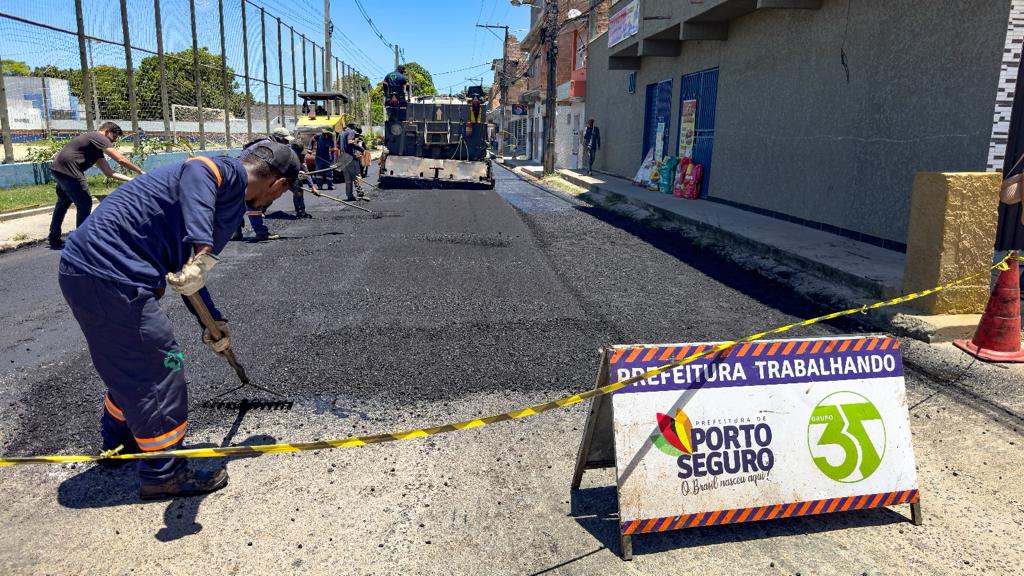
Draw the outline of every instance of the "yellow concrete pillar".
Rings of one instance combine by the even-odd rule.
[[[913,185],[903,291],[911,292],[929,288],[970,274],[991,263],[997,220],[998,192],[1002,177],[999,173],[948,173],[920,172],[915,175]],[[989,295],[989,274],[973,281],[912,302],[911,306],[928,314],[975,314],[983,311]]]

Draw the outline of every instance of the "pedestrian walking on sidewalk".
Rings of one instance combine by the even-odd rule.
[[[57,201],[52,215],[48,238],[49,248],[60,251],[64,244],[61,237],[63,221],[67,211],[73,203],[76,208],[76,227],[80,227],[90,214],[92,207],[92,198],[89,192],[85,172],[95,165],[109,178],[125,182],[131,181],[131,177],[113,171],[104,158],[105,154],[127,169],[142,175],[143,170],[114,147],[114,143],[122,136],[123,131],[115,122],[104,122],[97,131],[80,134],[62,147],[51,163],[50,170],[56,182]]]
[[[591,117],[587,122],[587,126],[584,135],[584,142],[587,155],[588,176],[592,174],[593,165],[597,150],[601,148],[601,141],[600,130],[595,124],[595,120]]]
[[[188,424],[188,403],[183,354],[178,348],[170,319],[158,302],[168,285],[184,297],[196,294],[204,301],[224,335],[216,341],[205,328],[202,339],[214,353],[223,354],[230,346],[230,328],[204,287],[217,258],[244,217],[246,208],[262,209],[288,190],[300,171],[296,156],[286,144],[268,142],[257,144],[245,159],[199,157],[153,170],[114,191],[69,238],[59,263],[59,286],[86,339],[93,364],[107,388],[101,420],[103,449],[131,453],[173,450],[182,447]],[[218,490],[227,484],[226,470],[195,471],[181,458],[156,458],[139,460],[140,498],[151,499],[200,494]],[[107,466],[119,465],[127,460],[109,460]]]

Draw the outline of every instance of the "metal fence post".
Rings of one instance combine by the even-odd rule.
[[[292,74],[293,108],[293,114],[298,115],[297,102],[297,79],[295,59],[296,54],[295,49],[295,30],[289,25],[291,41],[291,56],[292,64],[291,68]]]
[[[86,53],[86,44],[84,22],[82,4],[82,0],[75,0],[78,41],[79,45],[80,65],[82,77],[82,99],[85,105],[87,130],[93,130],[95,119],[92,109],[89,104],[89,96],[91,92],[90,74],[88,61]]]
[[[155,29],[157,45],[160,90],[164,130],[165,149],[169,152],[173,150],[173,144],[171,134],[169,100],[167,88],[165,59],[163,47],[161,14],[160,5],[160,0],[154,0],[155,24]]]
[[[48,138],[52,136],[50,120],[49,100],[47,90],[46,77],[40,77],[42,93],[42,108],[44,123],[44,127]]]
[[[8,110],[2,63],[2,59],[0,59],[0,132],[2,136],[4,152],[4,158],[3,163],[10,163],[14,161],[14,157],[13,144],[11,140],[11,133]]]
[[[265,9],[261,6],[260,11],[261,37],[262,39],[262,56],[263,72],[264,94],[265,131],[268,135],[270,132],[269,88],[266,43],[265,18]]]
[[[307,66],[306,43],[306,39],[304,34],[302,34],[302,47],[303,69],[303,90],[304,92],[308,91],[307,72]]]
[[[128,17],[127,4],[126,0],[120,0],[120,4],[123,40],[125,52],[126,70],[126,76],[128,84],[128,95],[134,143],[134,149],[136,153],[140,153],[142,144],[139,137],[139,122],[134,77],[134,72],[130,39],[130,30],[128,22]]]
[[[280,17],[277,17],[278,62],[279,70],[279,95],[280,117],[280,126],[286,126],[284,95],[283,57],[282,34],[282,25]]]
[[[189,0],[190,16],[192,41],[193,61],[193,78],[195,86],[196,98],[196,102],[198,110],[199,146],[201,150],[206,150],[206,144],[201,85],[197,37],[196,24],[195,0]]]
[[[225,148],[231,148],[232,144],[231,139],[231,104],[230,100],[231,92],[229,86],[228,76],[226,62],[226,50],[224,20],[224,13],[223,0],[218,0],[219,29],[221,54],[222,78],[222,88],[224,103],[224,115],[225,143]]]
[[[247,124],[247,142],[252,141],[252,126],[251,105],[250,72],[249,67],[248,44],[246,9],[247,0],[241,0],[242,31],[243,39],[243,59],[244,73],[245,95],[244,99],[246,120]]]

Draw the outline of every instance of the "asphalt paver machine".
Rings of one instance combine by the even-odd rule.
[[[405,121],[385,121],[384,142],[386,152],[382,155],[379,188],[431,188],[494,189],[494,179],[487,147],[488,125],[473,116],[470,100],[460,96],[418,96],[409,101]],[[474,86],[466,90],[470,99],[476,95],[480,101],[484,100],[482,87]]]

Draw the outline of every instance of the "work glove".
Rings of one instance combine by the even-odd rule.
[[[217,355],[223,356],[225,351],[231,347],[230,334],[230,327],[227,320],[218,320],[214,322],[223,336],[218,340],[213,340],[212,335],[208,328],[204,328],[202,338],[205,345]]]
[[[197,292],[204,287],[209,274],[220,258],[209,252],[204,252],[198,255],[193,255],[185,264],[179,272],[166,274],[166,281],[174,290],[184,296],[189,296]]]

